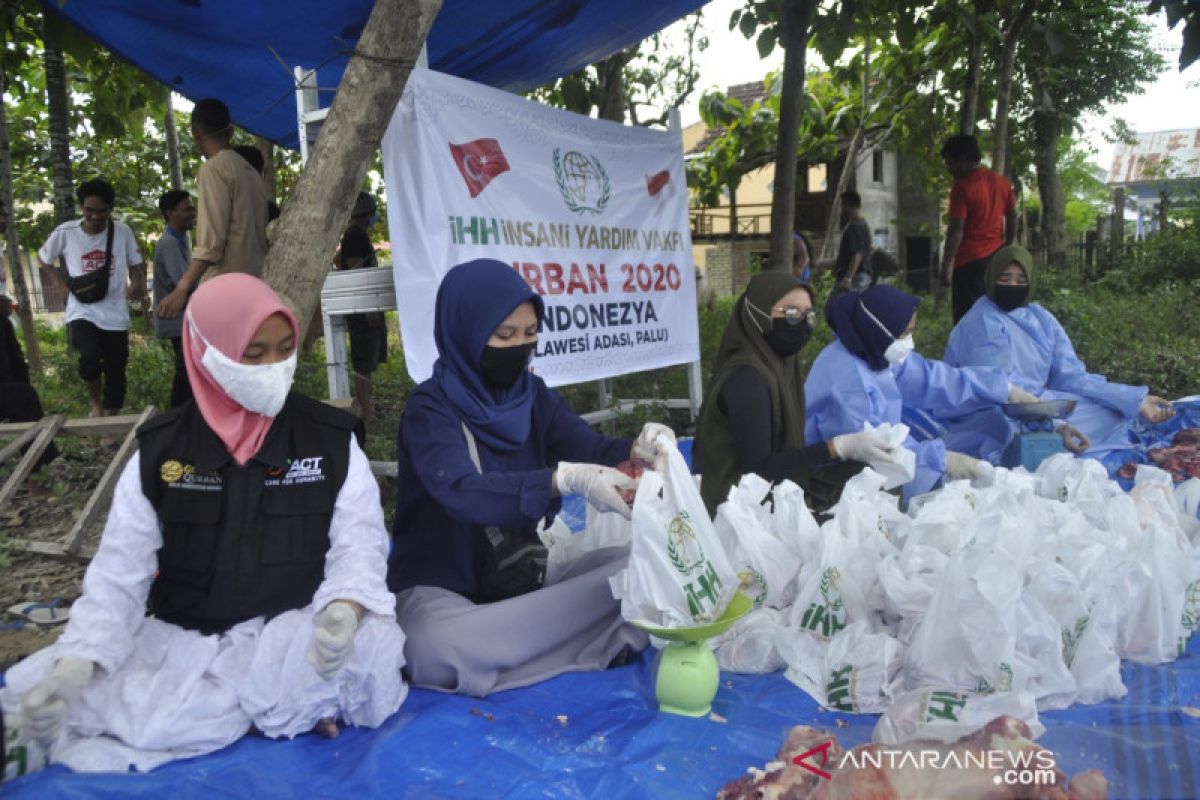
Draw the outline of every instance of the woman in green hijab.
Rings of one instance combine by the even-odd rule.
[[[755,473],[773,483],[790,480],[803,487],[812,506],[821,510],[835,503],[845,480],[861,469],[861,465],[841,463],[892,459],[887,443],[874,433],[860,432],[836,437],[828,441],[805,443],[804,380],[796,356],[811,336],[816,322],[812,288],[788,272],[769,271],[754,276],[736,303],[720,346],[700,414],[693,459],[702,476],[701,493],[711,514],[746,473]]]

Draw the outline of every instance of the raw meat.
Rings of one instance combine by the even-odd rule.
[[[631,458],[618,464],[615,468],[635,480],[639,479],[646,470],[652,470],[653,466],[652,462],[639,458]],[[636,492],[635,490],[617,490],[628,505],[632,506]]]
[[[1200,477],[1200,428],[1190,428],[1177,432],[1170,447],[1153,448],[1148,451],[1148,456],[1151,463],[1172,474],[1174,482],[1181,482],[1193,477]],[[1118,475],[1123,478],[1133,479],[1136,468],[1136,461],[1123,465],[1118,471]]]
[[[1107,797],[1107,781],[1098,769],[1079,773],[1069,782],[1055,764],[1052,754],[1032,741],[1030,728],[1020,719],[1003,716],[950,744],[935,740],[916,740],[893,746],[866,744],[845,752],[834,735],[808,726],[793,727],[777,757],[762,770],[751,768],[748,774],[726,785],[718,794],[719,800],[832,800],[870,798],[874,800],[1004,800],[1008,798],[1030,798],[1034,800],[1101,800]],[[799,756],[812,770],[795,762]]]

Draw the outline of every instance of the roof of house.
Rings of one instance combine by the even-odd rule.
[[[729,86],[726,90],[726,95],[740,101],[744,107],[767,97],[767,90],[762,81],[757,81]],[[697,154],[702,153],[718,138],[725,132],[723,128],[707,129],[705,133],[698,141],[685,155]]]

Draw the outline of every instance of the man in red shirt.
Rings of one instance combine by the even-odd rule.
[[[1015,197],[1011,184],[1002,176],[981,165],[981,153],[975,136],[960,134],[948,138],[941,151],[944,163],[954,179],[950,197],[949,222],[941,268],[941,281],[952,286],[953,318],[956,324],[985,292],[983,278],[991,256],[1003,246],[1013,242],[1016,229]]]

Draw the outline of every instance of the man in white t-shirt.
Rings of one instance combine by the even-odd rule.
[[[38,252],[39,259],[66,289],[65,279],[56,268],[59,258],[64,259],[69,276],[79,276],[103,267],[109,224],[113,227],[108,293],[96,303],[83,303],[68,291],[65,319],[70,343],[79,352],[79,373],[86,384],[93,417],[116,415],[120,411],[125,399],[129,320],[128,299],[140,300],[145,294],[145,267],[132,231],[126,224],[110,219],[116,196],[112,186],[103,180],[91,180],[80,185],[76,192],[84,218],[58,225]]]

